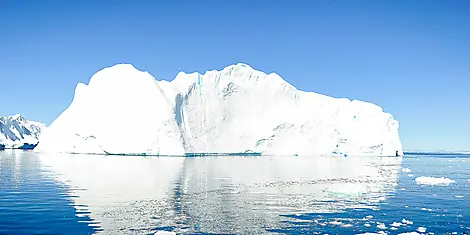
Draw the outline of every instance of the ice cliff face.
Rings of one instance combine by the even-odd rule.
[[[120,64],[100,71],[91,78],[89,85],[78,84],[72,104],[42,135],[37,151],[85,153],[182,155],[186,153],[257,153],[279,155],[291,155],[295,154],[308,155],[389,155],[402,154],[402,148],[398,133],[398,123],[389,113],[384,113],[380,107],[373,104],[360,101],[334,98],[311,92],[299,91],[276,74],[266,74],[243,64],[229,66],[221,71],[209,71],[202,75],[197,73],[187,74],[180,72],[173,81],[156,81],[150,74],[136,70],[132,65]]]
[[[8,148],[18,148],[26,144],[30,144],[34,145],[38,143],[38,140],[42,130],[45,128],[45,125],[42,123],[32,121],[28,121],[18,114],[12,116],[0,117],[0,144],[4,145]]]

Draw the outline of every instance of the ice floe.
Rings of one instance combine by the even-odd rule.
[[[415,179],[416,183],[420,185],[448,185],[452,183],[455,183],[455,181],[451,179],[442,177],[439,178],[433,177],[422,176]]]

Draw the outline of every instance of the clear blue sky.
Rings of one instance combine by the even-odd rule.
[[[317,92],[333,96],[364,100],[378,104],[400,121],[400,133],[405,149],[450,150],[470,150],[470,1],[439,1],[427,0],[405,1],[184,1],[172,1],[12,1],[2,0],[0,6],[0,116],[20,113],[29,119],[41,121],[50,124],[71,102],[77,82],[87,82],[94,73],[103,68],[118,63],[131,63],[141,70],[147,70],[159,80],[170,80],[180,71],[190,72],[221,68],[242,61],[263,72],[276,72],[299,89]]]

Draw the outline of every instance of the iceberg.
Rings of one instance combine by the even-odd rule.
[[[0,149],[9,148],[20,148],[31,149],[38,144],[38,140],[41,134],[42,130],[46,128],[45,124],[38,122],[26,120],[25,118],[18,114],[11,116],[0,117]]]
[[[93,75],[87,85],[81,83],[77,85],[72,103],[44,132],[35,151],[46,152],[139,155],[180,155],[229,154],[297,155],[383,156],[403,155],[402,145],[399,138],[398,123],[391,114],[383,112],[382,108],[371,103],[343,98],[335,98],[312,92],[307,92],[298,90],[275,73],[267,74],[240,63],[226,67],[220,71],[208,71],[204,74],[180,72],[172,81],[156,81],[154,77],[147,72],[140,71],[129,64],[118,64],[100,71]]]

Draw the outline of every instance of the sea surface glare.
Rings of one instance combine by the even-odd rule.
[[[0,234],[154,234],[160,231],[170,231],[179,234],[357,234],[369,232],[374,233],[398,234],[408,232],[424,234],[460,234],[470,231],[470,155],[458,154],[407,154],[403,157],[324,157],[302,156],[217,156],[195,157],[163,157],[45,154],[23,151],[6,150],[0,152]]]

